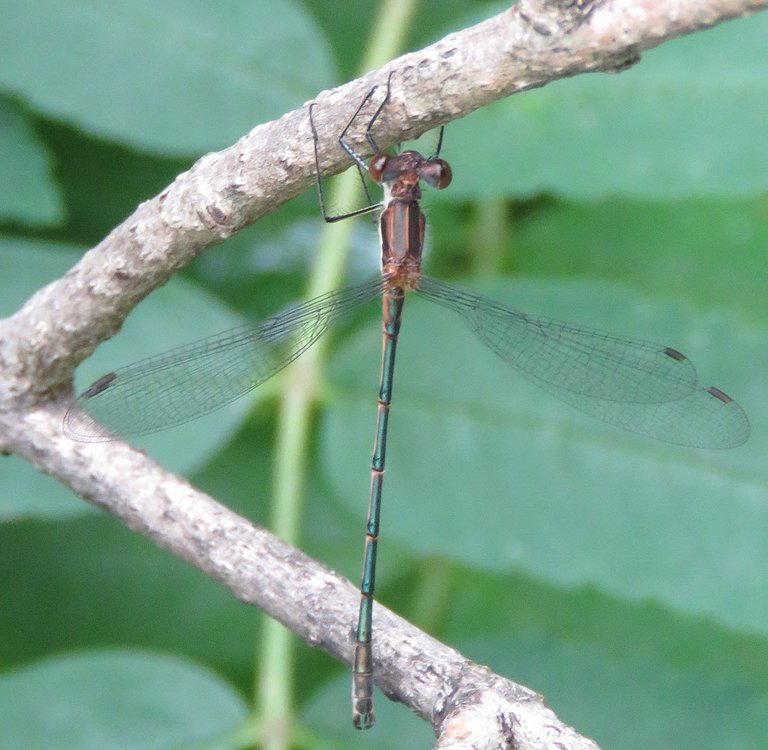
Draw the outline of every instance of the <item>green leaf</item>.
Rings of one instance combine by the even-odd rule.
[[[126,321],[119,335],[104,344],[78,368],[76,375],[77,392],[82,391],[98,377],[120,366],[242,323],[242,319],[205,291],[175,277],[170,283],[143,301]],[[220,448],[240,425],[251,404],[250,399],[241,399],[221,410],[186,425],[135,442],[170,469],[182,473],[191,472]],[[0,315],[8,315],[40,287],[62,274],[79,259],[82,252],[70,246],[23,241],[0,240],[0,266],[5,270],[0,276]],[[0,475],[0,518],[6,519],[35,516],[58,517],[89,511],[85,503],[73,503],[70,491],[48,477],[40,476],[29,464],[14,460],[5,464]]]
[[[21,521],[0,526],[0,662],[5,670],[54,653],[112,645],[172,652],[211,666],[246,694],[252,688],[253,639],[258,611],[236,600],[231,592],[182,560],[159,548],[154,542],[129,530],[106,512],[57,522]]]
[[[96,136],[127,143],[144,150],[187,155],[228,146],[259,122],[269,120],[303,103],[333,76],[325,41],[301,7],[291,0],[281,1],[279,14],[270,3],[233,0],[224,7],[201,0],[170,0],[159,4],[148,0],[123,0],[96,4],[83,0],[61,3],[50,0],[34,0],[20,5],[6,1],[1,3],[0,47],[3,51],[0,85],[26,99],[30,107],[47,116],[67,121]]]
[[[584,75],[547,85],[489,106],[450,126],[446,136],[445,157],[451,161],[456,179],[451,189],[453,196],[484,197],[498,193],[522,195],[550,192],[584,201],[614,194],[628,194],[645,198],[748,195],[768,190],[768,141],[764,136],[768,113],[768,57],[765,53],[765,41],[768,36],[768,14],[758,14],[672,41],[645,53],[638,65],[617,75]]]
[[[596,740],[601,747],[629,750],[652,747],[685,750],[713,747],[731,749],[766,746],[765,706],[768,699],[768,665],[764,658],[766,639],[731,632],[706,619],[681,616],[652,602],[620,602],[588,586],[573,590],[557,589],[519,575],[492,576],[471,570],[453,569],[453,584],[443,637],[475,660],[546,695],[548,704],[566,721]]]
[[[35,518],[62,519],[96,511],[95,507],[78,499],[70,490],[49,476],[40,472],[25,460],[15,456],[10,456],[3,459],[0,475],[0,523],[6,523],[24,518]]]
[[[524,273],[533,275],[582,276],[627,282],[653,296],[688,299],[705,308],[721,305],[738,312],[741,317],[762,324],[768,316],[768,297],[763,292],[763,282],[768,274],[768,263],[764,249],[768,244],[768,227],[764,215],[764,198],[749,200],[703,200],[666,203],[612,200],[601,203],[550,203],[533,212],[511,230],[508,240],[515,265]]]
[[[464,651],[482,663],[490,662],[499,670],[546,694],[548,703],[561,718],[596,740],[601,747],[629,750],[671,747],[681,750],[696,750],[707,747],[729,750],[764,746],[768,740],[765,717],[767,695],[764,686],[745,678],[734,668],[714,674],[698,664],[685,664],[662,653],[634,655],[613,653],[609,643],[577,642],[552,638],[536,633],[509,632],[501,635],[463,644]],[[718,721],[711,721],[713,715],[720,716]]]
[[[38,227],[59,224],[64,219],[64,207],[51,171],[50,157],[45,146],[38,138],[26,113],[10,99],[0,96],[0,174],[4,177],[0,182],[0,220]]]
[[[0,728],[0,746],[30,750],[103,750],[107,748],[146,750],[169,750],[212,739],[237,727],[246,718],[246,707],[238,694],[208,670],[174,657],[125,650],[92,652],[54,657],[0,676],[0,712],[4,716]]]
[[[764,503],[766,435],[757,428],[748,444],[733,451],[701,451],[676,447],[626,434],[583,416],[530,385],[470,337],[454,317],[417,299],[409,299],[398,353],[384,494],[382,550],[390,537],[422,554],[434,554],[491,570],[521,570],[560,587],[593,584],[628,600],[652,596],[683,612],[705,614],[731,626],[766,633],[768,609],[763,572],[768,566],[764,532],[768,511]],[[761,373],[753,365],[768,347],[764,330],[750,329],[724,311],[703,312],[681,303],[645,299],[627,289],[594,282],[501,282],[485,295],[530,311],[668,344],[690,355],[704,383],[714,382],[739,399],[757,426],[768,420]],[[342,503],[358,508],[368,492],[370,454],[380,353],[379,325],[374,323],[347,342],[333,365],[335,396],[323,418],[321,448],[327,478]]]

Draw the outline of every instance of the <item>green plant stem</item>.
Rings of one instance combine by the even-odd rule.
[[[272,529],[277,535],[293,544],[298,542],[302,510],[303,488],[310,442],[311,414],[316,400],[327,344],[323,338],[289,368],[285,377],[278,411],[274,479]],[[259,746],[270,750],[286,750],[290,745],[291,737],[294,658],[290,632],[274,620],[265,619],[262,638],[257,657],[260,667],[257,691],[257,705],[263,731]],[[415,0],[389,0],[382,4],[362,66],[364,71],[378,67],[394,56],[401,47],[415,8]],[[349,247],[349,238],[352,227],[350,221],[326,225],[320,239],[316,261],[308,286],[307,297],[313,297],[341,285]],[[329,205],[350,206],[359,200],[359,181],[353,169],[337,180],[329,194]]]
[[[507,255],[506,243],[508,242],[510,225],[507,202],[504,197],[499,196],[480,201],[475,204],[475,218],[473,224],[473,235],[471,247],[482,248],[472,253],[474,274],[480,276],[493,276],[498,274]]]

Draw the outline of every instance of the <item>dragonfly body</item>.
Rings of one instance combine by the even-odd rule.
[[[318,165],[317,172],[321,208],[327,222],[379,210],[381,245],[381,277],[372,281],[316,297],[255,326],[245,325],[103,375],[77,398],[64,417],[64,432],[72,439],[89,442],[142,435],[185,422],[220,407],[255,388],[299,356],[340,318],[377,297],[382,297],[382,357],[359,612],[353,656],[353,723],[360,729],[373,725],[373,691],[372,614],[388,423],[394,376],[395,356],[405,297],[409,290],[457,314],[480,341],[513,368],[556,397],[605,422],[651,438],[693,447],[724,448],[741,445],[749,435],[750,425],[741,407],[719,388],[701,385],[691,361],[674,348],[525,313],[420,273],[426,221],[419,204],[422,181],[438,189],[447,187],[452,178],[450,166],[438,157],[443,131],[434,156],[426,158],[414,150],[388,156],[378,149],[370,131],[390,95],[389,81],[382,101],[368,123],[366,135],[374,155],[368,164],[345,141],[346,133],[377,89],[370,90],[338,140],[359,168],[384,188],[384,201],[342,216],[326,215]],[[317,136],[310,106],[310,121],[317,152]]]
[[[396,349],[401,322],[406,290],[419,287],[426,221],[419,204],[421,196],[420,183],[422,179],[439,188],[447,187],[453,177],[447,162],[436,158],[426,159],[416,151],[405,151],[394,156],[378,153],[371,159],[368,171],[372,178],[384,186],[384,199],[380,216],[381,266],[383,280],[382,357],[375,436],[371,472],[371,483],[361,586],[361,598],[353,664],[353,722],[357,728],[369,728],[374,722],[373,706],[372,615],[381,501],[384,475],[389,412],[391,403]]]

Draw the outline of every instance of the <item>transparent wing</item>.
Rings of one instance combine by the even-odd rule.
[[[563,391],[552,391],[553,395],[583,412],[600,420],[637,434],[670,443],[692,447],[716,449],[732,448],[744,443],[749,436],[751,428],[747,417],[741,407],[726,394],[715,387],[696,387],[689,395],[677,400],[657,403],[640,403],[609,401],[591,398]]]
[[[365,284],[330,293],[292,307],[258,325],[244,325],[147,359],[102,376],[78,397],[67,412],[64,421],[64,432],[70,438],[84,442],[98,442],[147,434],[184,423],[221,407],[260,385],[291,362],[309,347],[341,316],[377,296],[382,289],[382,281],[378,279]]]
[[[532,316],[475,295],[445,282],[421,276],[417,293],[458,313],[476,336],[506,362],[522,372],[535,384],[578,409],[606,422],[637,433],[669,442],[700,447],[732,447],[745,441],[749,434],[749,422],[739,405],[717,388],[700,386],[693,364],[677,350],[649,342],[620,336],[543,317]]]

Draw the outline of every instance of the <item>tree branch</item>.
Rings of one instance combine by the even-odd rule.
[[[148,200],[83,258],[67,275],[39,291],[0,331],[11,329],[5,344],[19,343],[15,365],[36,394],[47,393],[69,382],[72,368],[118,330],[121,322],[140,300],[204,250],[225,239],[311,186],[314,178],[313,145],[306,106],[259,126],[224,151],[207,154],[153,199]],[[640,52],[665,40],[768,7],[768,0],[522,0],[508,11],[447,37],[422,50],[401,56],[386,67],[316,97],[315,121],[320,138],[320,164],[325,174],[337,173],[350,165],[335,139],[371,86],[383,83],[394,69],[391,103],[377,124],[377,139],[383,148],[414,137],[510,94],[583,72],[620,70],[640,60]]]
[[[121,443],[79,444],[62,437],[61,424],[74,366],[114,332],[135,304],[190,260],[309,187],[313,179],[314,160],[306,106],[270,123],[258,126],[228,149],[204,156],[156,197],[144,203],[64,276],[36,293],[18,313],[0,324],[0,449],[16,452],[81,495],[229,587],[238,598],[262,608],[308,642],[349,663],[351,656],[350,624],[355,621],[359,593],[348,582],[165,471],[145,455]],[[333,174],[348,165],[334,140],[366,92],[394,69],[392,104],[383,115],[377,137],[382,147],[415,136],[507,95],[581,72],[621,69],[638,61],[640,52],[670,38],[767,7],[768,0],[557,0],[523,0],[511,9],[422,50],[402,56],[386,67],[317,97],[315,118],[321,141],[321,168]],[[440,730],[439,747],[592,748],[597,746],[560,722],[537,694],[472,663],[376,604],[376,683],[392,698],[405,703]]]
[[[240,600],[260,607],[307,642],[350,664],[352,655],[351,629],[357,615],[359,592],[351,583],[167,471],[144,454],[123,443],[79,444],[59,435],[63,411],[46,408],[30,412],[19,429],[30,437],[23,454],[37,457],[36,464],[69,485],[78,494],[121,519],[131,529],[146,536],[227,586]],[[442,729],[447,738],[489,732],[500,737],[511,730],[518,750],[558,745],[541,743],[544,737],[559,741],[563,750],[594,750],[596,746],[562,723],[537,694],[527,688],[497,676],[434,639],[377,603],[374,616],[376,633],[375,664],[377,685],[392,699],[405,703],[421,717]]]

